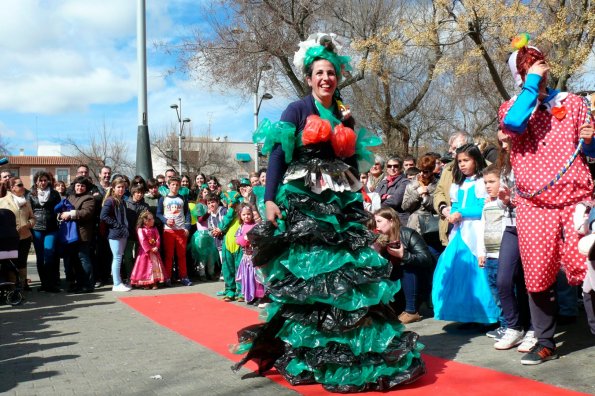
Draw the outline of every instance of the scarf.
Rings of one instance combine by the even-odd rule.
[[[400,175],[396,175],[392,176],[387,175],[386,178],[387,181],[389,185],[393,183]]]
[[[16,205],[20,208],[24,206],[25,205],[27,201],[25,197],[19,197],[13,194],[12,195],[13,201],[14,201]]]
[[[48,188],[44,190],[39,190],[37,191],[39,203],[43,206],[48,200],[50,195],[50,189]]]

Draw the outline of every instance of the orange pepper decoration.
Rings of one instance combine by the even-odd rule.
[[[353,129],[340,124],[334,128],[334,132],[331,137],[331,143],[334,151],[337,156],[341,158],[347,158],[353,156],[355,152],[356,141],[357,137]]]
[[[331,125],[329,121],[322,119],[317,115],[309,115],[306,120],[306,124],[302,132],[302,143],[305,145],[318,143],[328,141],[330,137],[331,133]]]

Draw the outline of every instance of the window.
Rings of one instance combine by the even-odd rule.
[[[30,180],[32,184],[33,183],[34,177],[35,174],[40,171],[46,171],[46,169],[44,168],[33,168],[32,166],[31,171],[31,176]]]
[[[62,181],[68,184],[69,180],[69,169],[67,168],[56,168],[56,172],[55,177],[56,181]]]

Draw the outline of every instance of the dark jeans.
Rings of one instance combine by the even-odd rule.
[[[106,284],[110,282],[110,278],[112,261],[112,254],[107,237],[104,237],[100,235],[97,235],[95,246],[96,248],[96,252],[94,264],[94,276],[96,281]]]
[[[583,292],[583,300],[589,326],[592,334],[595,335],[595,291],[592,291],[588,293]]]
[[[45,231],[33,230],[33,243],[36,255],[36,264],[42,287],[44,288],[55,287],[59,286],[59,268],[56,264],[60,265],[56,258],[56,253],[57,231]]]
[[[558,308],[555,283],[546,290],[541,292],[529,292],[529,302],[532,324],[535,332],[535,336],[538,340],[540,344],[553,349],[555,346],[554,338],[556,326],[556,314]]]
[[[64,263],[67,280],[71,287],[76,281],[76,287],[84,289],[94,289],[93,270],[93,266],[91,261],[90,248],[90,243],[86,241],[78,241],[67,246],[64,259]]]
[[[17,269],[26,269],[28,256],[32,241],[31,237],[19,240],[18,249],[18,257],[15,262]],[[22,279],[23,282],[26,282],[26,279]]]
[[[508,328],[507,323],[503,313],[498,291],[497,282],[499,263],[499,258],[491,258],[487,257],[485,262],[484,269],[486,272],[488,280],[488,284],[494,300],[497,306],[500,310],[499,322],[501,327]]]
[[[503,315],[508,327],[517,330],[529,327],[530,321],[528,299],[524,278],[524,274],[522,266],[516,227],[506,227],[502,238],[499,256],[499,264],[497,278],[497,288]]]

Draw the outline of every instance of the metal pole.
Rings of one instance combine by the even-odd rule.
[[[147,96],[147,77],[146,44],[146,25],[145,0],[137,0],[137,59],[139,71],[138,111],[137,145],[136,152],[136,173],[146,179],[145,180],[153,176],[148,125]]]
[[[258,120],[258,115],[259,111],[258,104],[258,85],[257,85],[255,90],[253,99],[254,103],[254,131],[256,131],[257,130],[259,121]],[[259,164],[258,151],[258,143],[254,143],[255,157],[254,161],[255,167],[254,171],[258,173]],[[259,80],[257,83],[258,84]]]
[[[179,150],[178,155],[178,163],[179,175],[181,176],[183,172],[182,167],[182,134],[183,130],[182,111],[181,98],[179,98],[179,111],[178,115],[179,123],[178,147]]]

